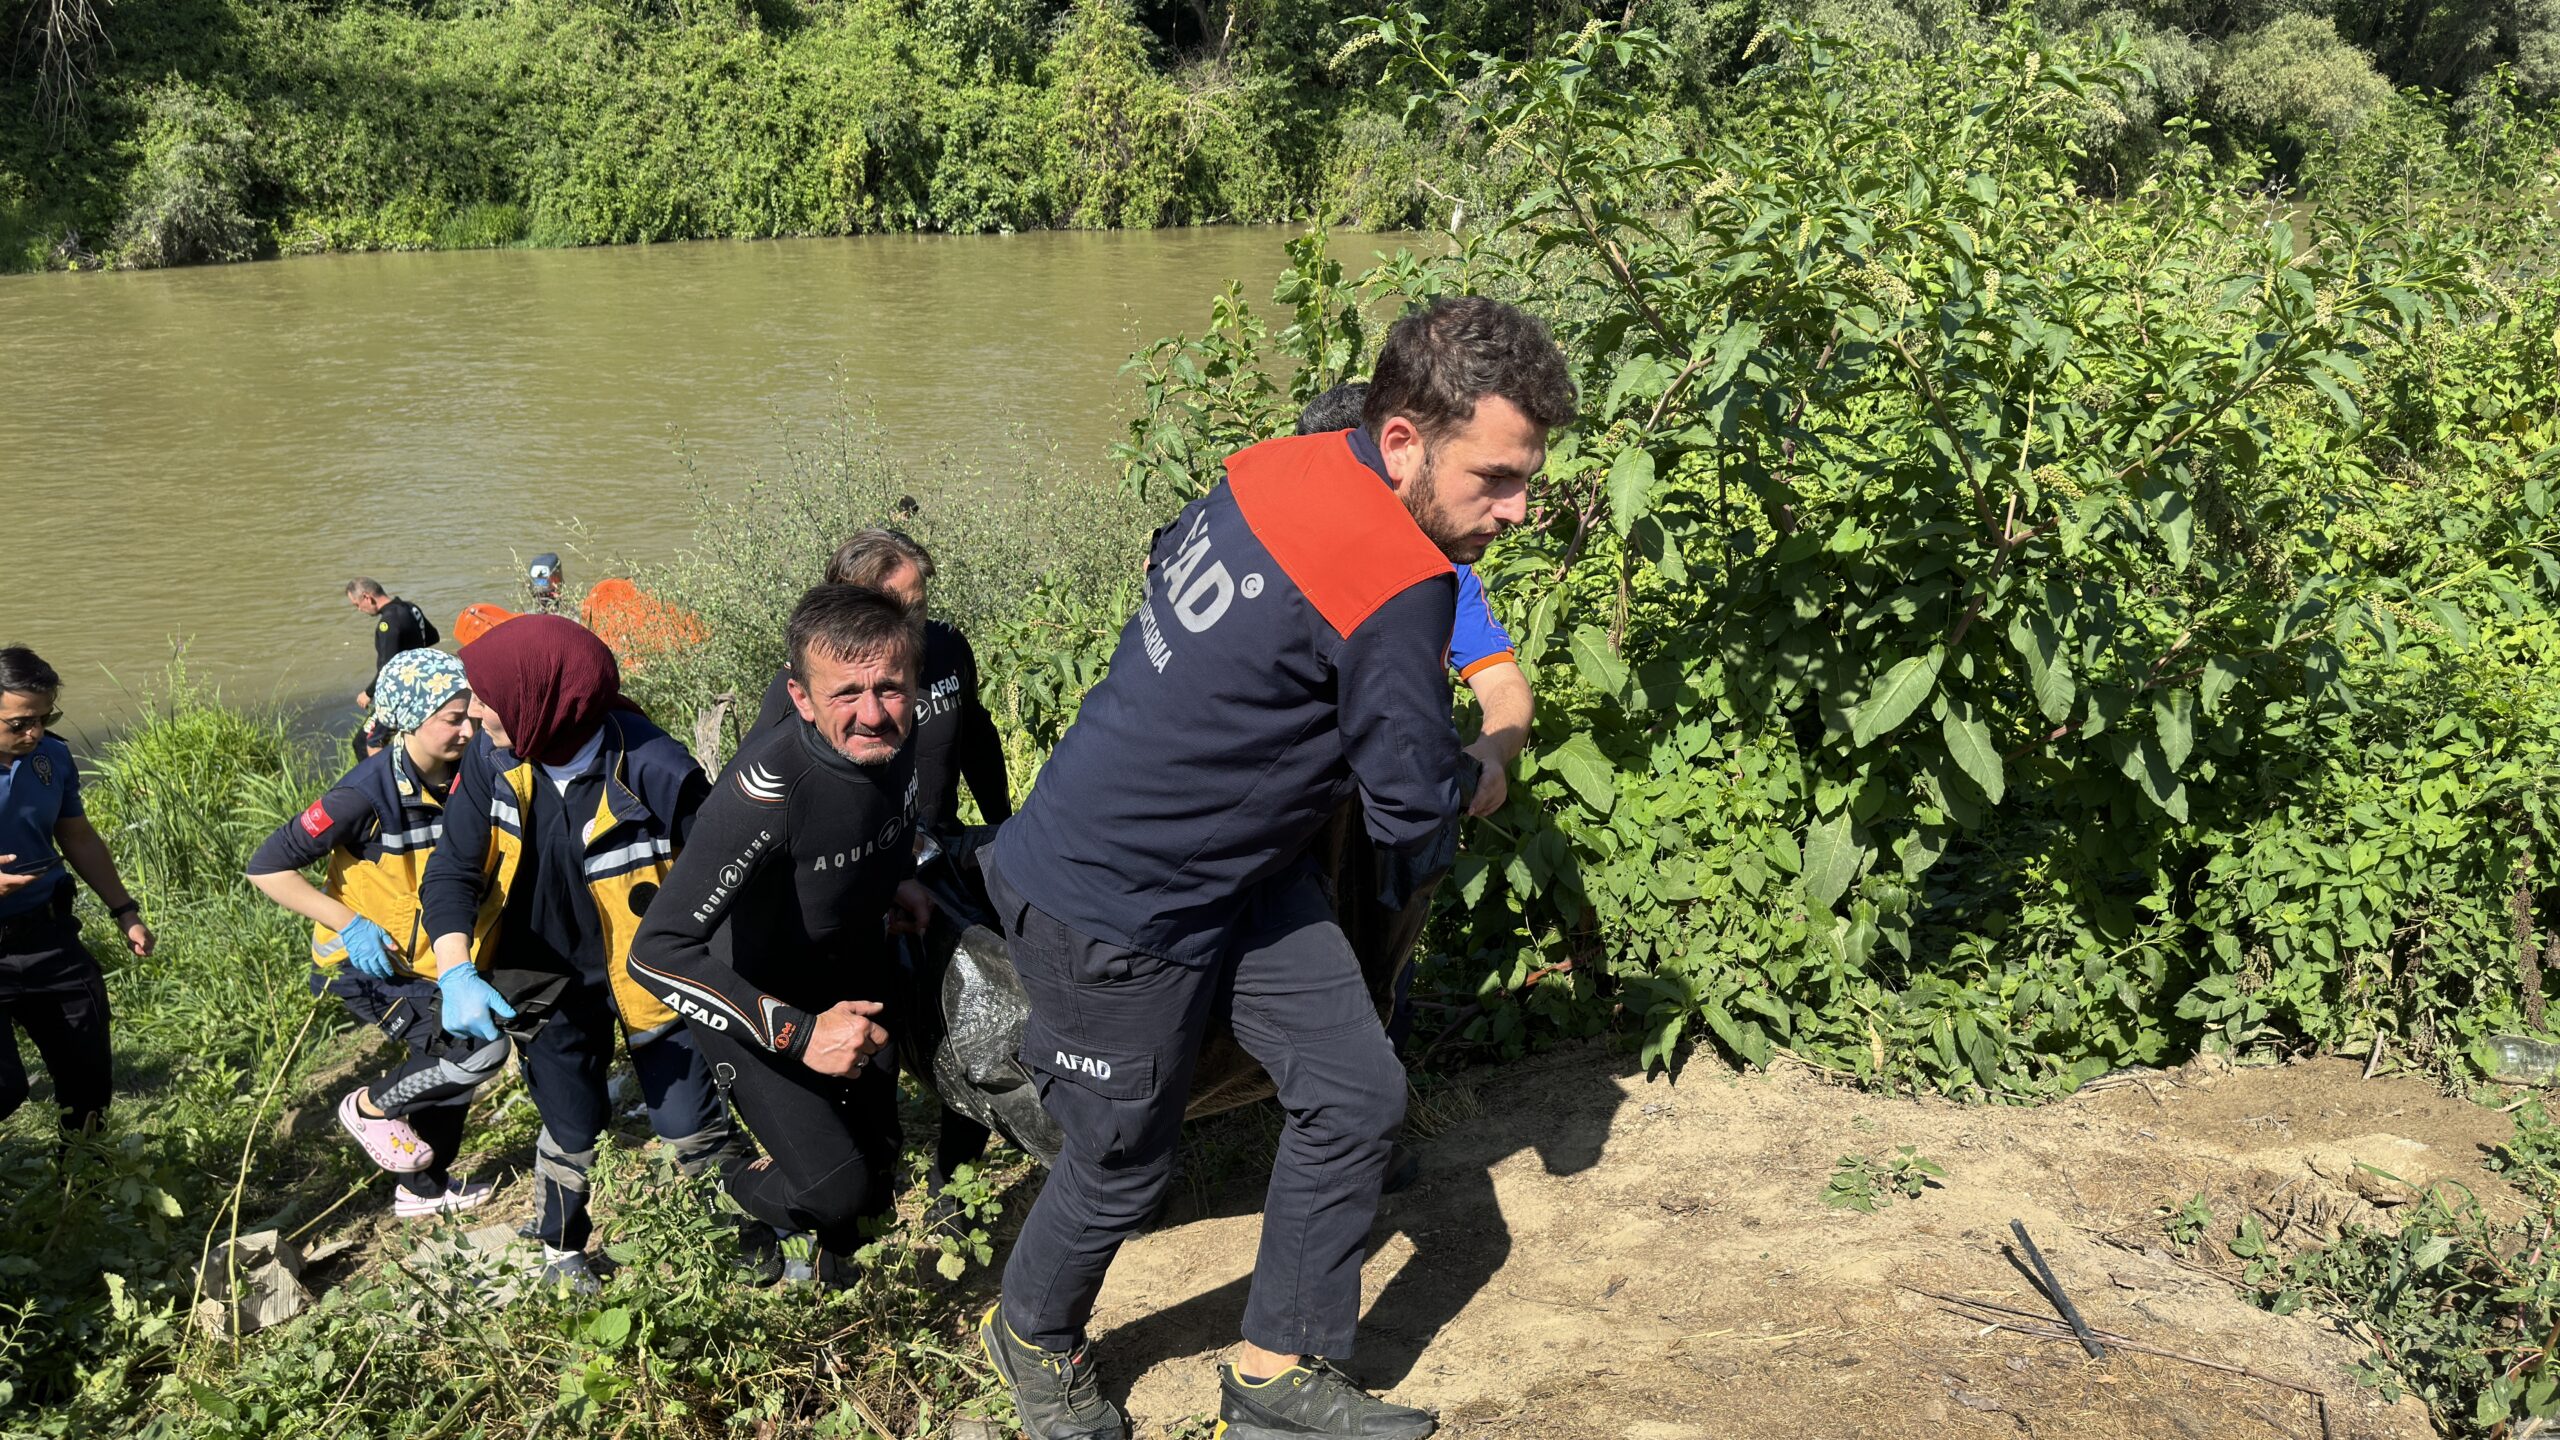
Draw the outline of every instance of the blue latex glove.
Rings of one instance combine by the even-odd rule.
[[[390,979],[394,972],[393,959],[394,943],[388,933],[376,923],[358,915],[339,935],[350,964],[362,974],[378,979]]]
[[[442,998],[442,1024],[447,1032],[489,1042],[500,1038],[496,1020],[514,1018],[516,1013],[495,988],[482,978],[475,967],[464,965],[447,972],[438,980]]]

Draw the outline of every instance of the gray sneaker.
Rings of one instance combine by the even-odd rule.
[[[1089,1346],[1081,1344],[1069,1353],[1044,1350],[1021,1339],[1000,1316],[1001,1302],[988,1309],[977,1329],[982,1348],[1013,1396],[1021,1429],[1032,1440],[1128,1440],[1126,1421],[1117,1409],[1101,1397]]]
[[[1313,1358],[1257,1385],[1244,1382],[1232,1364],[1220,1366],[1220,1417],[1216,1432],[1220,1440],[1401,1440],[1421,1440],[1437,1431],[1437,1417],[1426,1411],[1394,1405],[1366,1394],[1322,1358]]]

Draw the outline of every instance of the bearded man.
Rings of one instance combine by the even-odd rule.
[[[1234,1363],[1221,1368],[1220,1434],[1230,1440],[1324,1437],[1417,1440],[1437,1428],[1434,1416],[1367,1395],[1334,1365],[1352,1352],[1365,1241],[1405,1102],[1405,1080],[1310,855],[1335,807],[1357,795],[1368,834],[1383,851],[1427,847],[1462,803],[1445,668],[1459,586],[1454,571],[1526,514],[1526,488],[1577,407],[1565,360],[1540,321],[1491,299],[1450,297],[1399,320],[1379,355],[1359,428],[1269,441],[1229,458],[1224,479],[1158,535],[1144,598],[1110,665],[985,862],[985,877],[1032,1008],[1022,1053],[1066,1142],[1021,1232],[979,1336],[1034,1440],[1124,1440],[1126,1421],[1101,1395],[1084,1328],[1117,1247],[1152,1215],[1168,1181],[1194,1063],[1216,1008],[1273,1078],[1286,1119],[1267,1194],[1261,1243]]]

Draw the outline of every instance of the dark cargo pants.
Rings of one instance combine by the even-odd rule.
[[[53,903],[0,924],[0,1121],[12,1116],[28,1097],[31,1085],[16,1038],[16,1030],[25,1029],[50,1071],[65,1133],[94,1127],[111,1099],[113,1058],[110,1043],[110,1011],[100,963],[83,942],[73,910],[71,884],[64,879]]]
[[[1032,1009],[1021,1053],[1066,1141],[1008,1259],[1003,1288],[1004,1317],[1022,1339],[1055,1351],[1077,1344],[1116,1251],[1154,1212],[1168,1183],[1193,1071],[1211,1016],[1224,1005],[1240,1044],[1271,1073],[1286,1117],[1266,1198],[1262,1235],[1242,1327],[1244,1339],[1276,1352],[1348,1357],[1359,1312],[1360,1270],[1393,1137],[1405,1112],[1405,1077],[1382,1030],[1361,971],[1309,866],[1269,881],[1249,902],[1216,964],[1189,967],[1082,935],[1023,901],[989,863],[985,875]]]

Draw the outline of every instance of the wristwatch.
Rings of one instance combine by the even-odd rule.
[[[124,904],[110,908],[109,913],[111,920],[122,920],[129,915],[138,921],[143,908],[138,900],[129,899]]]

